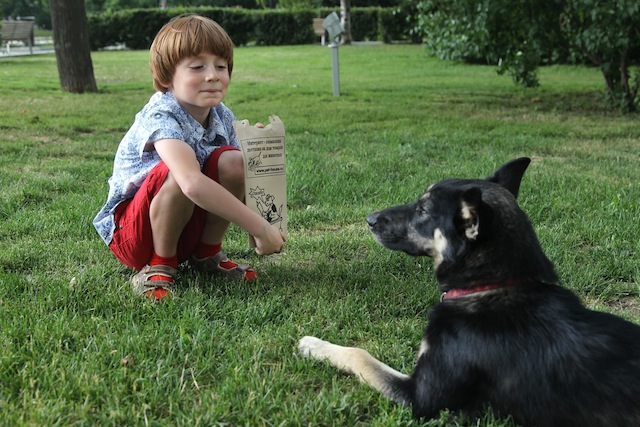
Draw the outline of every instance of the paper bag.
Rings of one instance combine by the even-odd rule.
[[[280,229],[286,237],[287,233],[286,165],[285,134],[284,123],[276,116],[270,116],[268,125],[263,128],[257,128],[251,125],[248,120],[234,121],[234,129],[244,157],[245,167],[245,203],[274,226]],[[255,243],[250,235],[250,246],[255,248]]]

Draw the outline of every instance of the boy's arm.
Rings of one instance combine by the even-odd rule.
[[[236,224],[245,230],[256,239],[258,246],[256,250],[259,254],[269,254],[275,252],[279,252],[282,248],[284,240],[280,232],[263,218],[249,208],[218,183],[208,177],[201,172],[199,163],[192,148],[184,142],[176,139],[165,139],[154,142],[154,146],[161,158],[165,163],[184,194],[197,205],[207,211]]]

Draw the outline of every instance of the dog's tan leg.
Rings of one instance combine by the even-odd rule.
[[[395,370],[371,356],[368,352],[360,348],[340,346],[311,336],[305,336],[299,342],[299,350],[303,356],[317,360],[326,360],[335,367],[348,373],[356,375],[360,380],[374,388],[390,399],[405,405],[409,403],[401,384],[409,381],[410,377]]]

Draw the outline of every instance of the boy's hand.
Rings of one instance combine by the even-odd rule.
[[[280,230],[272,226],[266,222],[261,234],[253,236],[256,244],[256,253],[259,255],[267,255],[275,253],[280,253],[286,240]]]

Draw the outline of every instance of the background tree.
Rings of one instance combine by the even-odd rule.
[[[422,32],[424,42],[436,56],[444,59],[497,64],[499,74],[509,74],[516,83],[529,87],[538,86],[537,69],[540,65],[571,62],[580,63],[589,60],[600,68],[604,75],[609,100],[624,111],[633,111],[637,109],[638,97],[638,75],[633,82],[631,67],[640,64],[640,2],[635,0],[486,0],[421,0],[418,5],[418,26]]]
[[[640,65],[640,2],[636,0],[620,0],[603,2],[599,0],[567,0],[565,10],[561,18],[563,32],[573,49],[572,53],[578,59],[586,57],[601,70],[606,84],[609,101],[623,111],[637,111],[638,91],[640,84],[640,70],[636,69],[635,77],[632,73],[632,65]]]
[[[58,71],[62,89],[73,93],[96,92],[97,88],[93,71],[88,34],[88,24],[85,9],[84,0],[50,0],[51,19],[53,30],[53,37]]]

